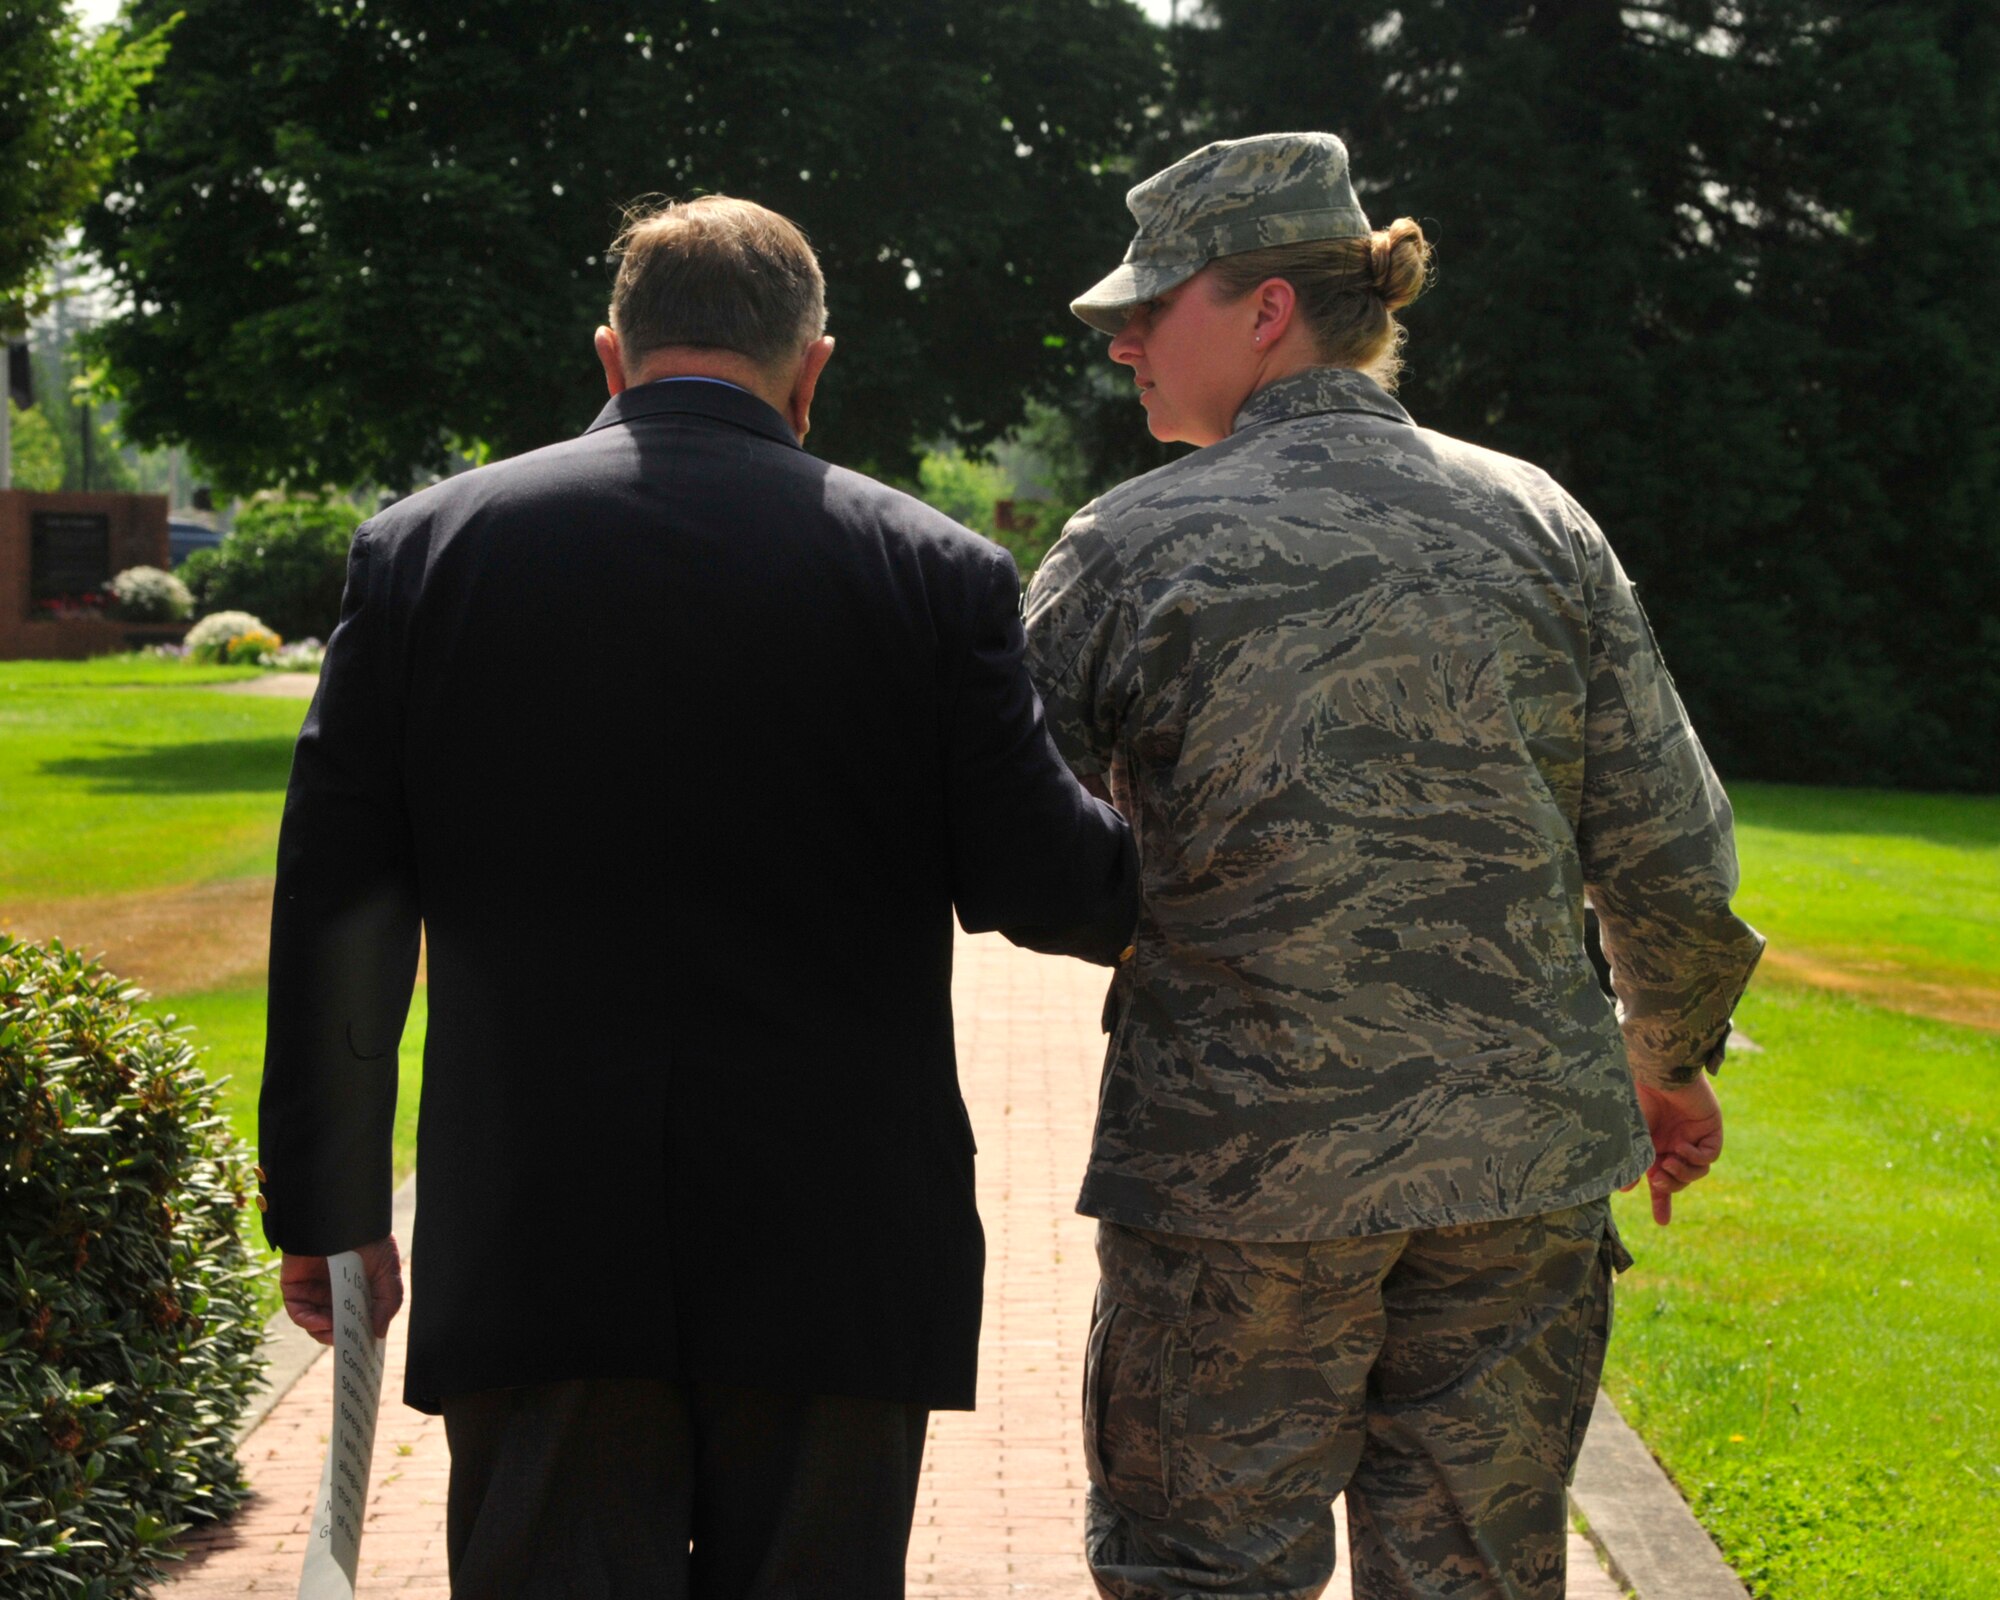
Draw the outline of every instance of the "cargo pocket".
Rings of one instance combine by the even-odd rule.
[[[1572,1480],[1597,1397],[1614,1320],[1614,1276],[1630,1267],[1634,1261],[1623,1244],[1607,1202],[1603,1235],[1591,1271],[1592,1281],[1586,1293],[1583,1335],[1575,1398],[1572,1405],[1564,1469],[1564,1482]]]
[[[1174,1456],[1184,1429],[1189,1390],[1191,1354],[1187,1326],[1189,1306],[1199,1269],[1199,1256],[1161,1236],[1106,1223],[1099,1226],[1098,1251],[1101,1271],[1084,1371],[1083,1433],[1087,1469],[1091,1483],[1118,1508],[1134,1515],[1157,1519],[1166,1516],[1174,1496]]]

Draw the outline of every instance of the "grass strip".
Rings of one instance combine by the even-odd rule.
[[[2000,1591],[2000,1426],[2000,1343],[1992,1220],[2000,1204],[2000,1036],[1891,1013],[1803,987],[1759,984],[1741,1013],[1763,1051],[1731,1061],[1720,1083],[1729,1117],[1727,1153],[1713,1175],[1678,1205],[1670,1229],[1652,1226],[1639,1193],[1618,1200],[1620,1224],[1640,1263],[1623,1281],[1607,1386],[1755,1593],[1778,1600],[1989,1600]]]
[[[307,703],[285,698],[219,694],[197,682],[158,686],[126,682],[62,682],[18,668],[95,668],[94,663],[0,663],[0,906],[267,874],[274,870],[277,827],[292,749]],[[152,665],[200,677],[203,671],[161,661]]]
[[[266,990],[261,980],[255,984],[154,998],[146,1008],[158,1016],[172,1015],[178,1023],[191,1025],[211,1082],[222,1080],[220,1109],[247,1144],[256,1147],[257,1108],[265,1046]],[[427,1023],[427,990],[418,985],[399,1051],[399,1093],[393,1129],[393,1153],[398,1182],[414,1168],[423,1047]],[[277,1257],[264,1241],[261,1227],[249,1221],[244,1236],[274,1267]],[[274,1274],[263,1285],[266,1315],[278,1309],[279,1300]],[[399,1241],[407,1253],[410,1240]]]
[[[134,687],[188,687],[240,681],[261,675],[263,669],[249,665],[223,666],[157,656],[144,652],[93,657],[82,661],[29,660],[0,662],[0,694],[16,689]]]
[[[2000,986],[2000,798],[1731,784],[1743,880],[1736,908],[1781,951],[1816,956],[1836,966],[1930,982]]]

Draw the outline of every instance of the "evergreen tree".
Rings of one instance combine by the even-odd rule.
[[[1208,0],[1205,28],[1182,33],[1182,71],[1215,137],[1289,126],[1330,128],[1348,138],[1373,219],[1416,215],[1440,249],[1436,287],[1414,310],[1405,397],[1419,421],[1544,464],[1597,515],[1642,586],[1685,698],[1724,771],[1741,776],[1981,787],[2000,785],[2000,744],[1986,732],[2000,678],[1995,632],[2000,382],[1978,347],[1997,310],[1990,260],[2000,213],[2000,18],[1970,0],[1662,0],[1641,8],[1604,0]]]

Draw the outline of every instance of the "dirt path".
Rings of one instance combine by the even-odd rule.
[[[54,937],[101,957],[106,967],[157,995],[215,988],[260,977],[266,964],[274,879],[260,877],[108,896],[10,904],[0,910],[0,926],[22,937],[40,941]]]
[[[243,695],[287,698],[310,699],[316,690],[319,676],[315,673],[293,672],[273,672],[260,677],[215,686],[215,692]]]
[[[1918,979],[1887,965],[1842,963],[1774,946],[1766,951],[1761,966],[1768,975],[1843,994],[1876,1006],[1946,1022],[2000,1032],[2000,986],[1940,983]]]
[[[107,968],[155,995],[173,995],[261,981],[266,969],[274,879],[261,877],[111,896],[17,903],[0,908],[0,928],[37,942],[53,938],[99,956]],[[421,956],[417,981],[425,977]]]
[[[157,994],[190,992],[258,978],[265,968],[273,882],[268,877],[120,895],[17,904],[0,908],[0,926],[32,940],[54,937],[103,955],[106,966]],[[1831,960],[1774,946],[1763,958],[1765,975],[1840,993],[1879,1007],[2000,1033],[2000,986],[1947,984],[1916,979],[1892,967]]]

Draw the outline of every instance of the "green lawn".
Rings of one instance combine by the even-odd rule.
[[[1718,1084],[1728,1112],[1726,1153],[1712,1175],[1676,1205],[1671,1228],[1655,1228],[1640,1192],[1618,1200],[1620,1224],[1639,1262],[1624,1279],[1607,1385],[1756,1594],[1779,1600],[1992,1600],[2000,1582],[2000,1266],[1992,1242],[2000,1202],[2000,1036],[1860,1004],[1767,974],[1755,982],[1738,1018],[1761,1050],[1731,1057]],[[1916,980],[2000,985],[2000,800],[1734,785],[1744,880],[1739,906],[1779,947],[1894,967]]]
[[[260,675],[256,666],[219,666],[138,653],[102,656],[83,661],[0,661],[0,689],[43,688],[179,687],[240,681]]]
[[[1619,1199],[1620,1225],[1639,1262],[1623,1279],[1608,1387],[1756,1593],[1795,1600],[1992,1600],[2000,1582],[2000,1265],[1992,1225],[2000,1206],[2000,1036],[1880,1011],[1800,986],[1765,985],[1752,992],[1740,1017],[1763,1050],[1731,1060],[1719,1085],[1728,1113],[1726,1156],[1709,1178],[1679,1201],[1669,1229],[1653,1226],[1640,1192]]]
[[[1922,979],[2000,985],[2000,802],[1988,797],[1899,794],[1743,784],[1731,786],[1744,876],[1738,909],[1778,946],[1863,965],[1890,966]]]
[[[305,701],[219,693],[198,685],[256,674],[143,659],[88,663],[0,663],[0,903],[90,896],[270,873],[274,868],[277,817]]]

